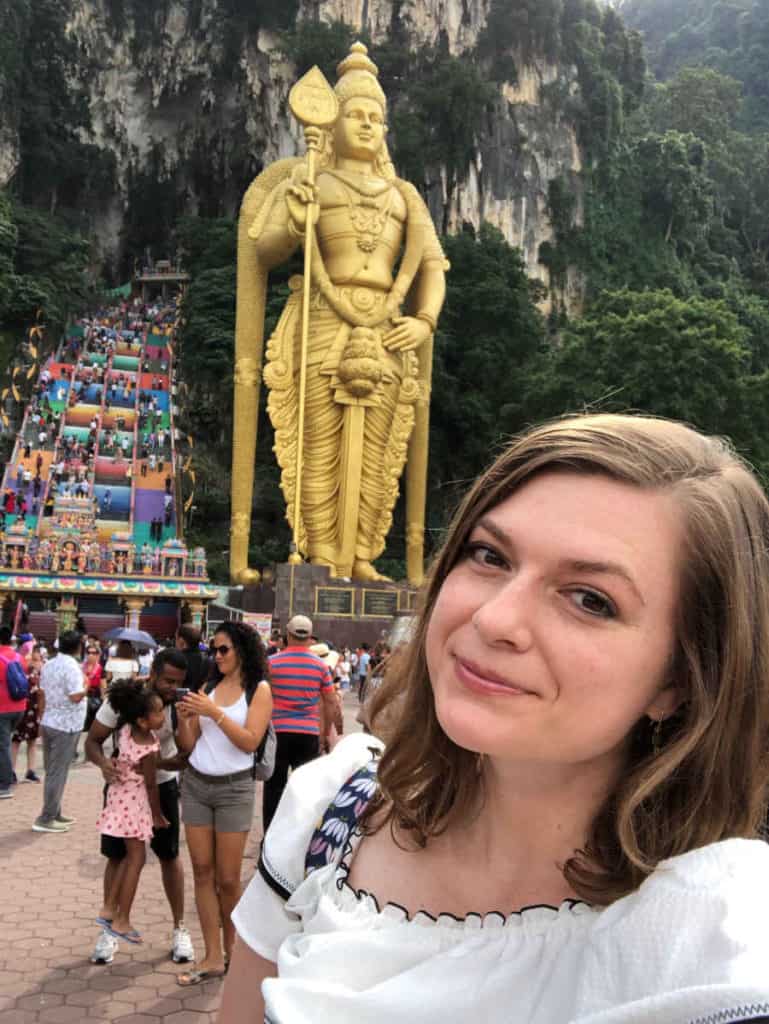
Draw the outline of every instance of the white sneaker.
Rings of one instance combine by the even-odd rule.
[[[190,934],[184,924],[180,924],[180,926],[173,931],[172,960],[176,963],[183,963],[195,961],[194,951]]]
[[[31,829],[36,832],[58,833],[63,832],[67,832],[70,830],[70,826],[55,820],[48,822],[36,820]]]
[[[97,939],[93,953],[90,958],[90,962],[96,964],[111,964],[114,958],[114,954],[118,948],[118,941],[105,930],[103,930]]]

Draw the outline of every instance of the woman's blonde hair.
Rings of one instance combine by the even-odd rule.
[[[397,838],[408,836],[419,846],[477,809],[483,783],[477,754],[455,746],[437,722],[425,656],[425,636],[441,585],[460,558],[476,521],[537,474],[558,470],[606,476],[614,480],[671,495],[681,511],[684,541],[671,679],[683,697],[679,711],[666,722],[656,751],[648,719],[638,722],[629,738],[627,770],[595,819],[587,844],[564,865],[564,875],[580,897],[604,905],[634,890],[661,860],[729,837],[756,837],[764,821],[769,777],[769,503],[755,476],[723,440],[706,437],[679,423],[631,415],[585,415],[538,426],[514,441],[475,483],[456,514],[424,590],[414,638],[372,700],[371,729],[388,743],[379,767],[380,795],[365,817],[369,829],[388,821]]]

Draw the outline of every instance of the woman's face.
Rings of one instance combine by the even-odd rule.
[[[216,665],[224,676],[236,670],[239,666],[239,660],[231,638],[227,633],[220,632],[215,634],[213,644],[215,661]]]
[[[674,617],[678,593],[677,553],[681,548],[681,528],[676,507],[670,497],[595,475],[550,472],[532,480],[482,518],[471,532],[465,552],[442,584],[427,630],[426,655],[438,720],[448,736],[461,747],[501,760],[573,767],[605,761],[607,777],[622,764],[625,738],[639,718],[667,716],[678,706],[678,692],[665,680],[674,643]]]

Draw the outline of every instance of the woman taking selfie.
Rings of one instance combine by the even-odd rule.
[[[179,748],[190,755],[181,786],[182,819],[193,869],[196,903],[205,945],[205,956],[195,969],[179,976],[178,983],[183,986],[196,985],[209,978],[224,976],[235,938],[230,915],[241,894],[240,876],[244,849],[253,818],[255,795],[254,755],[270,723],[272,707],[266,656],[257,632],[241,622],[222,622],[214,637],[215,681],[209,692],[188,693],[177,705],[179,722],[177,741]]]
[[[769,503],[753,475],[725,445],[673,422],[607,414],[568,419],[536,428],[510,445],[465,498],[429,577],[414,640],[373,699],[372,729],[387,745],[377,759],[372,737],[347,736],[330,756],[296,771],[264,841],[259,869],[233,915],[239,936],[218,1019],[225,1024],[302,1021],[545,1024],[688,1024],[769,1019],[766,922],[769,917],[769,848],[757,837],[766,811],[769,721]]]

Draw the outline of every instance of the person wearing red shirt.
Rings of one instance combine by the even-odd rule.
[[[313,627],[310,619],[302,615],[295,615],[287,624],[288,643],[284,650],[269,658],[270,678],[273,700],[272,723],[276,733],[277,744],[275,769],[271,778],[263,784],[263,826],[266,833],[287,782],[289,769],[294,769],[318,756],[320,752],[321,718],[329,725],[336,719],[338,704],[331,674],[324,661],[310,651]]]
[[[13,772],[11,754],[11,740],[16,727],[26,707],[26,697],[14,702],[10,697],[6,681],[7,668],[6,663],[14,661],[24,662],[11,645],[12,634],[9,626],[0,626],[0,800],[12,797]]]

